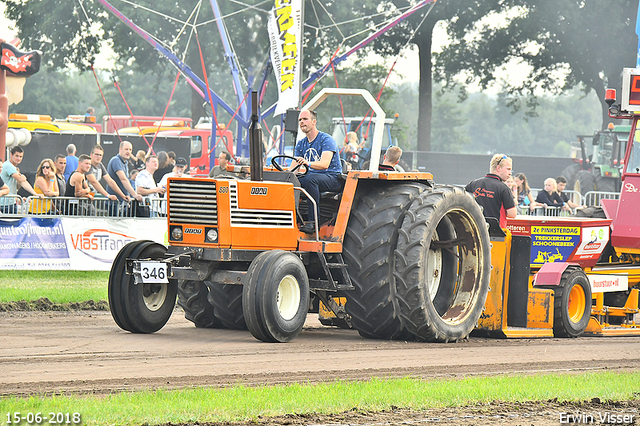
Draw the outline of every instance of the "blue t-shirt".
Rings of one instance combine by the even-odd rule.
[[[18,171],[16,167],[8,160],[3,163],[2,171],[0,174],[0,178],[8,185],[9,189],[9,195],[17,195],[17,182],[12,175]],[[8,205],[15,204],[15,199],[12,197],[0,197],[0,205]]]
[[[337,155],[338,149],[336,142],[331,136],[323,132],[318,132],[318,135],[310,144],[307,136],[298,142],[295,148],[294,156],[298,157],[302,157],[309,162],[314,161],[319,161],[324,151],[330,151],[334,153],[329,166],[326,170],[315,170],[311,168],[309,169],[309,173],[322,173],[339,174],[342,172],[342,168],[339,155]]]
[[[120,156],[121,155],[116,155],[110,159],[107,167],[107,171],[110,177],[115,181],[117,185],[122,191],[126,195],[130,195],[124,186],[120,178],[116,173],[118,170],[122,170],[127,178],[129,177],[129,171],[127,161]],[[117,195],[119,201],[124,201],[112,188],[108,186],[106,189],[109,194]]]
[[[71,155],[70,155],[66,157],[66,164],[64,172],[64,176],[66,181],[68,182],[70,175],[76,170],[77,170],[79,162],[78,157]]]

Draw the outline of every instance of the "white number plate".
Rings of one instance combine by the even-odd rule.
[[[168,283],[167,270],[167,264],[160,262],[152,262],[144,261],[140,263],[140,276],[143,283]]]

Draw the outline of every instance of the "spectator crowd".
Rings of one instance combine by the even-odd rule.
[[[41,159],[32,184],[19,169],[25,153],[21,146],[11,148],[8,160],[0,164],[0,213],[9,214],[23,213],[42,214],[93,215],[99,209],[109,216],[122,216],[155,217],[163,214],[164,208],[160,203],[166,192],[167,178],[188,173],[188,163],[185,158],[179,157],[173,152],[146,153],[140,149],[134,157],[132,150],[132,143],[123,140],[119,146],[118,153],[103,164],[104,148],[96,144],[89,152],[77,156],[75,144],[68,144],[65,154],[59,154],[52,158]],[[20,189],[27,192],[28,200],[19,194]],[[21,210],[24,205],[26,211]]]

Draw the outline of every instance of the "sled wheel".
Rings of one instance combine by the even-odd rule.
[[[298,335],[304,325],[309,307],[309,283],[305,268],[301,260],[293,254],[279,250],[274,250],[267,252],[263,252],[254,259],[249,268],[243,290],[243,309],[245,321],[249,330],[257,339],[267,342],[278,342],[282,343],[290,341]]]
[[[554,336],[559,337],[577,337],[581,335],[587,327],[590,317],[592,296],[590,282],[585,272],[580,267],[568,267],[563,274],[559,286],[547,286],[543,287],[554,289]]]

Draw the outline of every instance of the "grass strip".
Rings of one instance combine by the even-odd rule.
[[[403,408],[418,410],[441,407],[457,407],[497,401],[513,402],[534,401],[546,401],[556,398],[560,401],[582,401],[597,398],[616,401],[637,399],[640,380],[640,373],[593,372],[581,374],[554,374],[534,376],[511,375],[443,380],[422,380],[410,378],[385,380],[379,379],[358,382],[336,381],[330,383],[251,387],[239,385],[228,388],[199,388],[176,390],[162,390],[112,394],[106,397],[90,396],[61,396],[21,398],[11,397],[0,399],[0,414],[19,413],[81,413],[83,425],[128,425],[178,423],[252,421],[261,417],[269,417],[290,414],[335,414],[353,409],[375,411]]]
[[[109,272],[105,271],[41,271],[19,270],[1,270],[0,275],[0,303],[5,303],[22,300],[31,301],[45,297],[54,303],[76,303],[91,300],[98,301],[107,299],[107,287]]]

